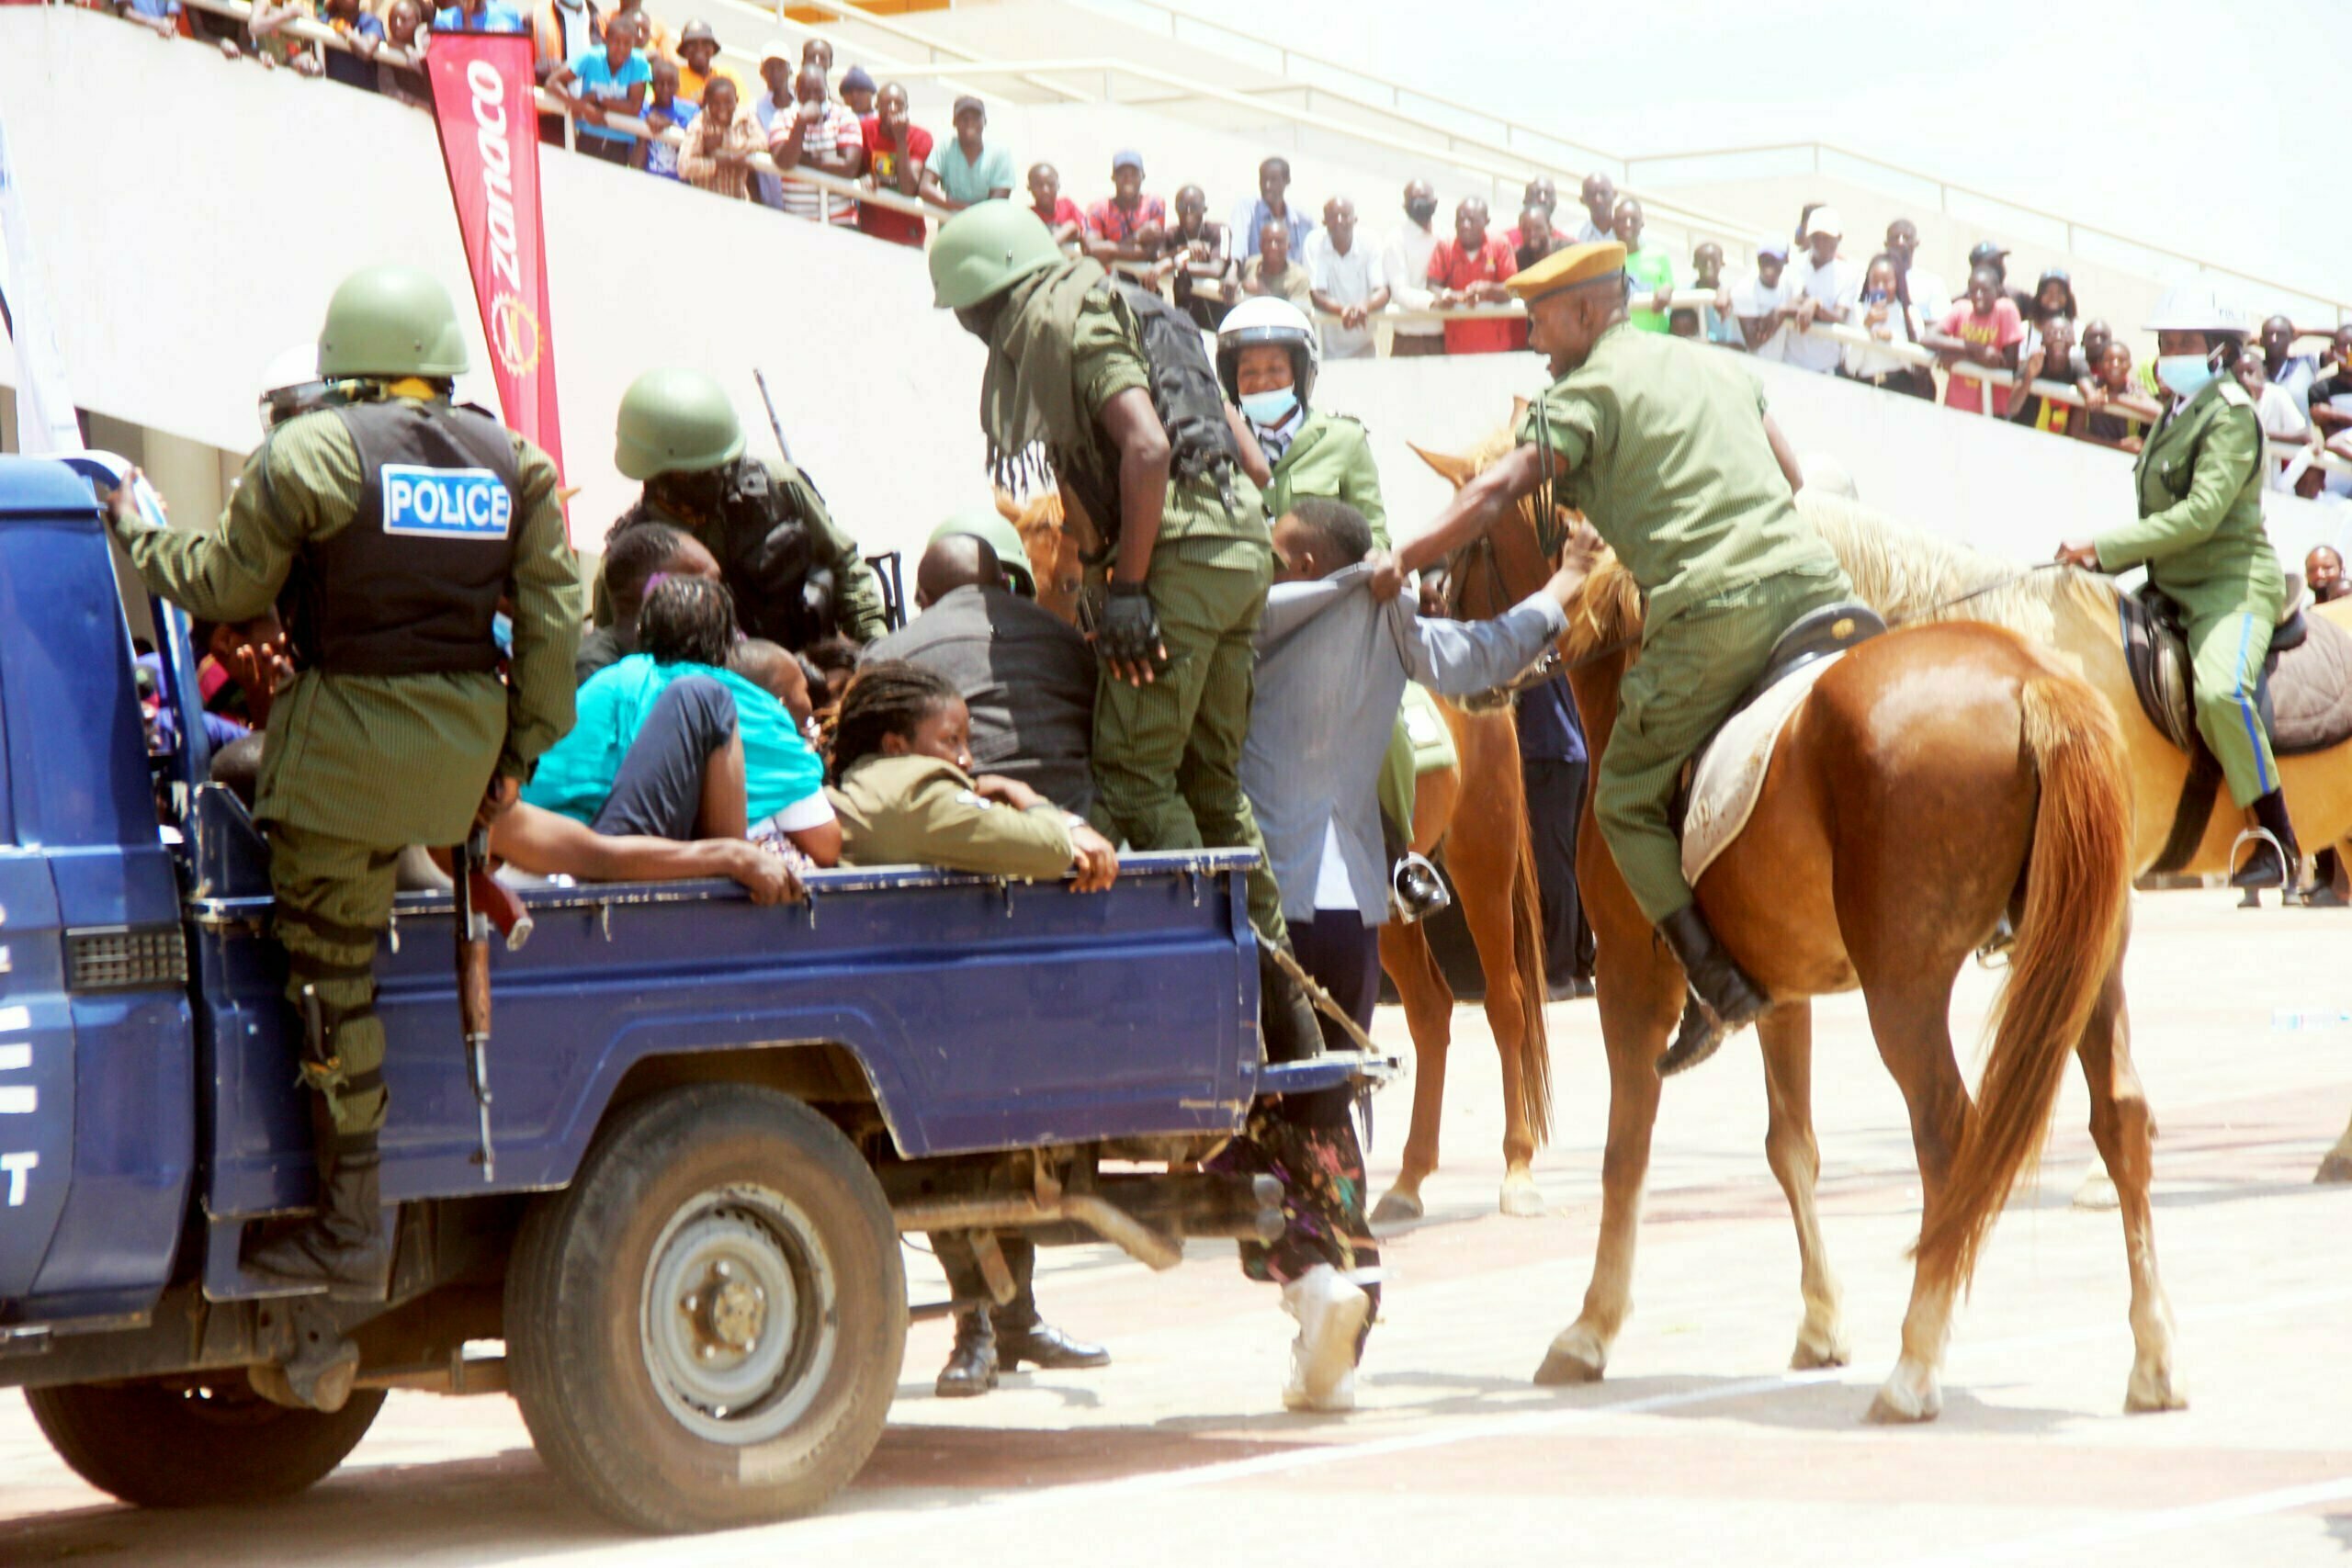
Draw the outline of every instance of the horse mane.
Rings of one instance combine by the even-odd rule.
[[[1605,552],[1565,607],[1568,627],[1559,645],[1562,656],[1571,664],[1596,657],[1618,644],[1638,641],[1644,622],[1643,598],[1629,570],[1623,568],[1612,552]]]
[[[2033,569],[1894,520],[1857,502],[1809,487],[1797,495],[1798,509],[1838,558],[1860,599],[1893,622],[1964,620],[1998,624],[2040,643],[2055,643],[2062,612],[2071,609],[2110,616],[2119,593],[2109,581],[2075,568]]]

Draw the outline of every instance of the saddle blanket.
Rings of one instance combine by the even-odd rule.
[[[1685,881],[1695,887],[1702,874],[1745,829],[1753,812],[1775,748],[1788,723],[1821,676],[1845,656],[1842,650],[1807,664],[1768,687],[1752,705],[1733,715],[1702,750],[1693,768],[1681,838],[1681,863]]]
[[[1413,748],[1416,777],[1457,767],[1459,760],[1452,733],[1444,719],[1436,698],[1419,682],[1408,682],[1400,707],[1400,721]]]

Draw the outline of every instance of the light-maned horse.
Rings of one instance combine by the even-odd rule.
[[[2148,719],[2137,698],[2123,653],[2117,590],[2112,579],[2073,570],[2031,569],[1886,518],[1870,508],[1807,490],[1799,496],[1799,506],[1838,556],[1861,599],[1891,619],[1974,620],[2001,625],[2059,650],[2109,700],[2125,739],[2136,813],[2132,864],[2135,874],[2152,866],[2166,843],[2190,761]],[[2278,759],[2280,781],[2306,852],[2332,843],[2352,853],[2352,740],[2326,750]],[[2191,857],[2181,869],[2190,874],[2223,873],[2246,816],[2231,806],[2225,792],[2218,796]],[[2348,1126],[2316,1173],[2322,1181],[2352,1181],[2352,1126]],[[2352,629],[2352,599],[2313,611]]]
[[[1778,1003],[1758,1024],[1768,1089],[1767,1158],[1790,1203],[1797,1235],[1804,1312],[1791,1364],[1802,1369],[1847,1363],[1841,1301],[1816,1214],[1817,1146],[1811,1123],[1811,996],[1860,987],[1882,1058],[1905,1096],[1926,1200],[1900,1359],[1870,1407],[1874,1420],[1928,1420],[1940,1410],[1939,1371],[1953,1305],[2019,1171],[2041,1145],[2069,1054],[2079,1057],[2091,1092],[2093,1138],[2120,1193],[2135,1351],[2126,1409],[2159,1411],[2186,1404],[2174,1372],[2172,1315],[2157,1272],[2149,1198],[2154,1122],[2131,1063],[2122,972],[2134,845],[2125,748],[2114,710],[2097,690],[2018,634],[1962,623],[1899,630],[1858,647],[1821,677],[1782,734],[1747,828],[1702,876],[1695,893],[1711,924]],[[1578,886],[1597,938],[1599,1004],[1611,1080],[1600,1241],[1581,1314],[1550,1345],[1538,1382],[1597,1381],[1631,1309],[1634,1247],[1661,1084],[1657,1066],[1685,1002],[1683,974],[1635,905],[1595,822],[1589,791],[1580,823]],[[1617,717],[1619,682],[1636,657],[1643,605],[1629,575],[1608,559],[1579,594],[1562,649],[1593,756],[1604,754]],[[1980,1103],[1973,1102],[1953,1051],[1948,1013],[1956,976],[2007,913],[2018,934],[1995,1013]],[[1530,512],[1493,529],[1501,599],[1532,592],[1547,570]],[[1498,441],[1458,470],[1464,478],[1506,448]]]
[[[1459,760],[1457,767],[1422,774],[1417,782],[1412,842],[1424,854],[1442,851],[1486,978],[1484,1008],[1499,1054],[1503,1089],[1505,1174],[1498,1204],[1507,1214],[1539,1215],[1544,1205],[1530,1169],[1535,1150],[1549,1134],[1550,1074],[1541,910],[1515,726],[1509,709],[1474,714],[1441,702]],[[1437,1167],[1442,1094],[1454,998],[1420,926],[1390,921],[1380,929],[1381,964],[1396,987],[1416,1050],[1414,1105],[1398,1178],[1373,1214],[1385,1224],[1420,1216],[1422,1183]],[[1083,573],[1078,535],[1065,526],[1062,497],[1049,491],[1023,502],[999,490],[996,507],[1020,531],[1045,608],[1075,625]]]

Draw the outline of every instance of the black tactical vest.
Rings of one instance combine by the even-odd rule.
[[[363,470],[352,523],[330,537],[306,542],[279,595],[279,611],[299,666],[329,673],[379,676],[495,671],[501,657],[492,634],[495,608],[511,575],[520,491],[508,434],[494,417],[477,408],[395,398],[334,408],[356,445]]]

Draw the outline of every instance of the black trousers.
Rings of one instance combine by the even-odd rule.
[[[1322,987],[1359,1026],[1369,1033],[1379,990],[1378,929],[1368,925],[1355,909],[1317,909],[1310,921],[1291,923],[1290,932],[1299,965]],[[1317,1017],[1328,1051],[1351,1051],[1357,1048],[1337,1023],[1318,1011]]]
[[[998,1241],[1016,1286],[1012,1302],[1001,1305],[994,1303],[973,1247],[963,1233],[941,1233],[931,1235],[933,1251],[946,1276],[956,1300],[987,1304],[990,1321],[996,1329],[1017,1332],[1034,1327],[1040,1322],[1032,1288],[1036,1247],[1026,1238],[1014,1234],[1000,1234]]]
[[[1577,840],[1589,763],[1524,759],[1522,768],[1543,913],[1548,987],[1559,991],[1575,980],[1589,980],[1594,969],[1594,936],[1582,910],[1576,878]]]

